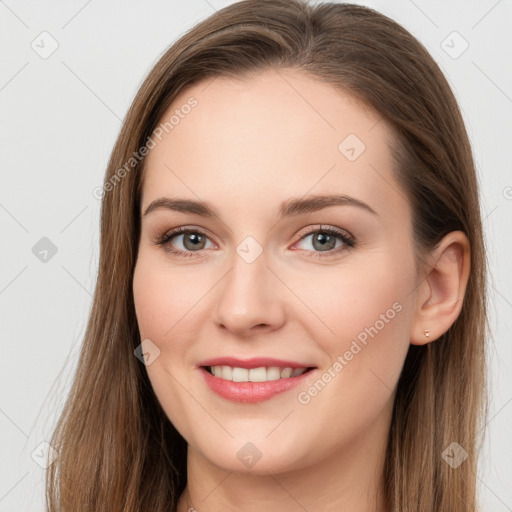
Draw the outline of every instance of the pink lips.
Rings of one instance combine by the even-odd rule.
[[[203,361],[197,365],[200,370],[207,385],[216,393],[222,397],[232,401],[247,403],[255,403],[270,399],[276,395],[291,389],[295,387],[307,379],[314,370],[310,365],[289,361],[280,360],[269,358],[253,358],[245,361],[229,357],[223,357]],[[264,382],[235,382],[226,380],[214,376],[204,367],[219,366],[223,365],[248,369],[261,367],[300,368],[309,368],[311,369],[299,376]]]

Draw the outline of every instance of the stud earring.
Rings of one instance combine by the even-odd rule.
[[[429,330],[425,330],[424,333],[425,337],[426,337],[428,338],[430,334],[430,331]]]

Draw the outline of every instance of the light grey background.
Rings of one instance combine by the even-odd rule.
[[[102,183],[108,157],[130,103],[144,77],[165,49],[191,26],[232,1],[196,0],[184,2],[151,0],[146,2],[83,0],[45,2],[0,0],[0,126],[2,186],[0,190],[0,217],[2,240],[0,271],[1,339],[0,394],[0,512],[44,511],[43,469],[36,463],[66,397],[86,325],[97,268],[99,248],[99,203],[92,190]],[[473,145],[480,179],[491,274],[490,316],[495,338],[490,347],[491,408],[479,479],[482,510],[489,512],[512,511],[512,459],[510,428],[512,424],[512,285],[510,225],[512,218],[512,70],[512,0],[453,1],[401,0],[392,3],[383,1],[355,2],[373,7],[398,21],[422,41],[446,74],[461,105]],[[39,253],[35,245],[45,236],[57,247],[56,255]],[[53,44],[59,47],[48,56]]]

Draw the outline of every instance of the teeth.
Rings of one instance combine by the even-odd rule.
[[[306,370],[306,368],[295,368],[293,369],[289,367],[284,368],[274,367],[262,367],[250,369],[226,366],[213,366],[211,369],[212,374],[217,377],[235,382],[264,382],[293,377],[303,374]]]
[[[233,370],[231,367],[227,366],[222,366],[221,369],[221,373],[220,377],[225,380],[233,380]]]
[[[248,381],[253,382],[265,382],[267,379],[267,372],[264,366],[259,368],[255,368],[248,371]]]
[[[291,377],[293,372],[292,368],[284,368],[281,372],[281,378],[287,378]]]
[[[247,382],[249,379],[249,371],[248,369],[235,367],[232,371],[232,380],[235,382]]]
[[[278,367],[268,367],[266,371],[266,380],[279,380],[281,371]]]

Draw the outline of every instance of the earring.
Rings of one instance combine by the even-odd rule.
[[[429,330],[425,330],[424,333],[425,337],[426,337],[428,338],[430,334],[430,331]]]

